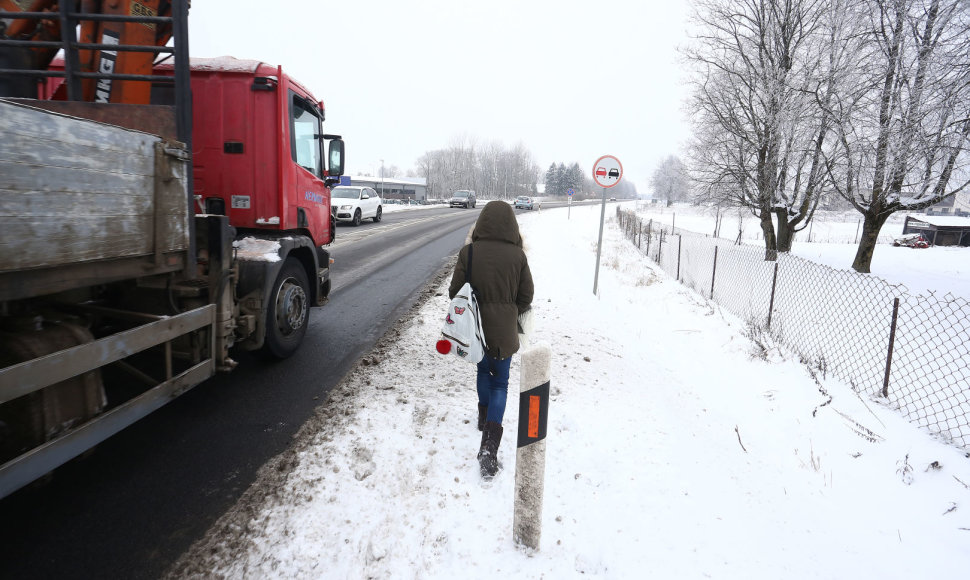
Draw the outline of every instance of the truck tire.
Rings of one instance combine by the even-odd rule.
[[[302,341],[308,327],[310,299],[309,284],[305,270],[297,259],[289,256],[281,269],[274,284],[267,311],[266,332],[264,352],[274,358],[283,359],[295,353]]]

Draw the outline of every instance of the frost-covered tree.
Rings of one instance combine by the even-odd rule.
[[[559,196],[564,194],[565,190],[563,186],[564,176],[564,168],[562,164],[552,163],[545,173],[545,196]]]
[[[835,189],[863,215],[862,234],[852,268],[868,274],[879,233],[889,216],[898,211],[922,210],[967,187],[970,180],[970,35],[970,4],[960,0],[866,0],[853,15],[858,37],[864,41],[854,56],[849,82],[840,88],[827,111],[837,132],[836,147],[827,161]]]
[[[546,173],[545,181],[546,185],[545,192],[545,196],[566,196],[570,187],[578,194],[591,190],[590,181],[583,170],[576,161],[567,167],[565,163],[559,163],[552,163]]]
[[[417,160],[417,174],[425,178],[430,197],[445,197],[460,189],[474,189],[482,199],[498,199],[509,198],[534,192],[540,171],[529,150],[521,142],[510,149],[498,142],[480,144],[472,138],[461,136],[453,139],[447,148],[427,152]]]
[[[563,194],[567,194],[570,188],[577,192],[582,190],[584,183],[585,174],[580,166],[576,161],[565,171],[563,187],[564,186]]]
[[[773,258],[775,250],[789,251],[794,233],[807,226],[819,201],[824,176],[822,150],[831,130],[817,100],[825,98],[833,63],[830,52],[829,31],[840,0],[696,0],[694,18],[697,28],[693,44],[684,52],[693,68],[691,110],[694,127],[689,159],[690,173],[700,194],[722,204],[742,206],[759,219],[768,257]]]
[[[651,176],[650,185],[654,198],[666,200],[667,206],[676,201],[682,201],[688,199],[689,191],[689,185],[686,167],[679,157],[670,155],[658,163]]]

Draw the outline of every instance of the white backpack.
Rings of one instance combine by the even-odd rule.
[[[449,304],[442,329],[441,337],[435,346],[438,352],[445,355],[453,354],[463,360],[476,364],[482,360],[487,346],[485,340],[477,298],[470,282],[473,246],[469,244],[468,263],[466,270],[466,281]]]

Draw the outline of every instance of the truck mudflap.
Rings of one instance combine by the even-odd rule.
[[[83,422],[52,439],[0,465],[0,499],[84,452],[164,405],[214,374],[217,368],[211,354],[215,350],[214,335],[211,329],[215,321],[215,305],[207,305],[178,315],[165,317],[113,335],[0,369],[0,405],[83,374],[91,372],[156,346],[164,346],[166,359],[165,378],[141,394],[88,421]],[[205,328],[209,356],[174,375],[172,361],[172,340]]]
[[[332,261],[330,252],[324,248],[318,247],[316,249],[318,257],[317,280],[316,306],[322,306],[328,302],[331,288],[330,267]]]

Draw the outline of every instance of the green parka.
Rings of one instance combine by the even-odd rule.
[[[506,359],[519,350],[518,327],[518,315],[530,309],[534,294],[534,285],[515,215],[511,206],[503,202],[492,202],[485,205],[474,227],[471,237],[474,248],[471,271],[471,283],[479,302],[488,355],[493,358]],[[453,299],[465,282],[469,245],[460,250],[449,288],[449,297]]]

